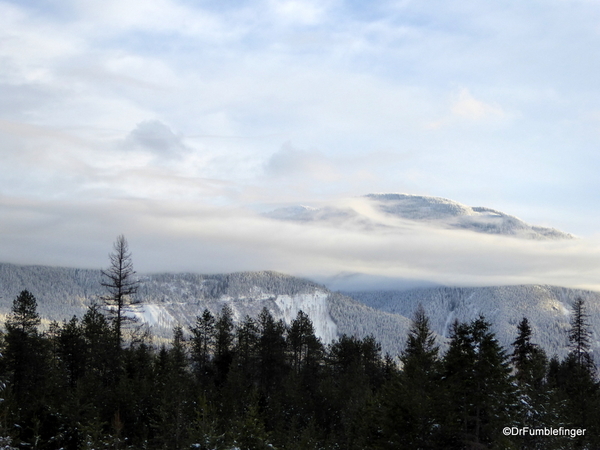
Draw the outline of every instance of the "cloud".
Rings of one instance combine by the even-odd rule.
[[[269,6],[274,11],[275,15],[286,22],[297,23],[304,25],[316,25],[321,21],[325,11],[323,4],[324,2],[315,2],[304,0],[271,0]]]
[[[434,121],[428,123],[425,128],[430,129],[437,129],[462,123],[483,124],[487,125],[491,123],[498,122],[506,118],[507,114],[501,107],[495,104],[486,103],[474,97],[467,88],[462,88],[458,93],[453,96],[454,98],[450,106],[450,110],[442,119]]]
[[[578,240],[557,242],[527,241],[454,230],[443,230],[407,223],[401,232],[379,229],[365,231],[279,222],[262,217],[243,209],[203,206],[193,201],[168,202],[136,199],[72,203],[60,201],[40,202],[6,196],[0,198],[0,214],[3,218],[0,236],[0,261],[102,268],[114,237],[124,232],[130,242],[136,267],[140,272],[187,271],[206,273],[269,269],[306,277],[321,279],[347,273],[362,274],[374,277],[420,280],[448,285],[549,284],[583,288],[600,289],[600,241]]]
[[[468,89],[464,88],[459,91],[458,99],[452,107],[451,112],[455,115],[466,119],[475,121],[492,117],[497,117],[501,118],[504,116],[504,112],[498,106],[487,104],[474,98],[471,94]]]
[[[181,136],[176,135],[169,127],[160,121],[155,120],[139,122],[135,129],[130,132],[123,144],[125,148],[140,148],[144,150],[149,151],[159,156],[170,156],[177,155],[187,150],[186,146],[183,144]]]
[[[266,163],[265,170],[267,174],[279,177],[286,177],[291,175],[302,176],[306,176],[324,181],[333,181],[339,178],[338,172],[331,161],[318,152],[312,152],[296,149],[289,142],[282,145],[280,150],[272,155]]]
[[[479,204],[510,204],[520,211],[541,211],[527,220],[549,224],[548,214],[570,222],[566,230],[579,234],[598,230],[599,185],[594,173],[595,150],[600,142],[596,122],[588,119],[599,103],[595,50],[600,44],[597,28],[598,3],[514,4],[505,3],[391,2],[358,3],[333,1],[188,2],[173,0],[110,0],[106,2],[0,2],[0,90],[4,102],[0,108],[0,193],[14,200],[0,220],[11,232],[3,237],[4,257],[73,264],[95,264],[94,229],[109,245],[122,230],[138,241],[144,267],[171,270],[180,267],[207,271],[270,268],[308,273],[354,271],[418,277],[446,282],[552,281],[553,270],[559,274],[554,282],[589,283],[595,273],[595,246],[511,248],[512,240],[505,244],[455,235],[428,235],[416,230],[405,236],[365,235],[271,224],[240,211],[195,210],[195,205],[283,202],[385,191],[425,192]],[[584,259],[590,260],[590,276],[585,270]],[[106,236],[94,223],[106,225]]]

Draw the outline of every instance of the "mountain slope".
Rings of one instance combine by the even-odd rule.
[[[551,354],[565,355],[568,350],[567,332],[569,328],[571,304],[577,298],[585,299],[593,335],[593,346],[600,351],[600,293],[552,286],[532,285],[467,288],[434,287],[401,291],[333,292],[314,282],[274,272],[243,272],[217,275],[181,274],[152,274],[140,276],[139,302],[131,312],[160,339],[171,339],[173,326],[179,324],[189,329],[205,308],[217,315],[225,304],[231,306],[236,322],[248,315],[255,318],[265,306],[276,319],[282,319],[289,324],[300,310],[306,312],[314,323],[316,333],[326,344],[344,334],[363,338],[371,333],[382,345],[383,351],[396,355],[402,350],[410,324],[410,319],[418,305],[422,304],[430,317],[432,327],[443,346],[454,320],[469,321],[482,314],[491,324],[501,344],[508,348],[515,338],[517,324],[525,316],[529,319],[534,332],[533,339]],[[29,289],[38,299],[39,311],[45,321],[70,319],[74,315],[81,317],[89,304],[96,302],[103,293],[100,271],[53,267],[0,264],[0,315],[7,314],[16,295],[23,289]]]
[[[517,334],[517,325],[523,317],[527,317],[533,329],[533,340],[547,350],[551,356],[555,353],[563,357],[568,351],[567,333],[570,328],[571,306],[577,297],[585,300],[590,323],[593,334],[593,347],[600,352],[600,293],[596,292],[543,285],[523,285],[471,288],[454,288],[446,287],[424,288],[401,291],[387,291],[353,292],[346,294],[372,307],[388,312],[410,317],[419,304],[423,305],[430,319],[433,330],[442,336],[449,337],[452,324],[455,320],[468,321],[475,319],[481,314],[492,323],[492,327],[502,345],[509,349]]]
[[[147,324],[152,334],[163,339],[171,337],[173,327],[179,324],[188,329],[193,326],[196,318],[206,307],[216,316],[226,304],[231,307],[235,321],[241,321],[247,316],[255,317],[266,307],[276,319],[282,319],[289,324],[302,309],[312,320],[318,337],[325,343],[329,343],[343,334],[353,335],[361,338],[371,334],[381,343],[384,351],[397,355],[403,344],[410,321],[404,317],[370,308],[344,295],[333,293],[321,285],[305,280],[274,272],[242,272],[229,274],[203,275],[186,273],[178,274],[149,274],[140,276],[140,286],[136,297],[139,303],[133,306],[131,313],[142,323]],[[38,301],[38,310],[45,321],[70,319],[74,315],[82,317],[88,305],[98,301],[104,292],[100,284],[101,275],[99,270],[89,270],[36,266],[22,266],[0,263],[0,316],[10,312],[12,301],[22,289],[26,289],[33,293]]]
[[[347,205],[331,205],[318,208],[306,206],[293,206],[277,209],[266,214],[267,217],[278,220],[294,221],[301,223],[316,223],[334,226],[346,226],[367,230],[377,228],[402,229],[402,224],[396,221],[399,219],[441,228],[466,230],[479,233],[509,236],[525,239],[545,240],[572,239],[573,235],[552,228],[530,225],[514,216],[487,207],[470,207],[451,200],[437,197],[392,193],[369,194],[354,200]]]

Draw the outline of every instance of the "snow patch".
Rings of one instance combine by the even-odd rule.
[[[317,292],[294,295],[278,295],[275,299],[275,303],[281,312],[285,323],[290,324],[296,317],[298,312],[302,311],[308,315],[312,322],[315,329],[315,334],[325,343],[329,343],[337,338],[337,327],[330,315],[327,303],[328,292],[317,291]]]
[[[136,318],[140,322],[145,323],[152,327],[172,328],[177,322],[173,316],[169,313],[163,305],[153,304],[138,304],[132,305],[131,310],[126,315]]]

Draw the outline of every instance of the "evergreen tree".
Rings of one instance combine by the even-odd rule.
[[[42,421],[48,414],[48,408],[50,404],[50,351],[49,342],[40,335],[37,328],[40,323],[40,318],[37,312],[37,302],[34,296],[28,291],[24,290],[13,301],[12,309],[5,323],[6,328],[4,361],[10,379],[12,406],[17,420],[21,421],[20,434],[20,440],[31,444],[42,437],[49,438]]]
[[[191,345],[192,343],[191,356],[194,366],[194,371],[198,379],[203,379],[206,383],[206,378],[210,375],[211,369],[211,356],[214,351],[215,341],[215,318],[208,309],[204,309],[202,316],[197,316],[195,325],[191,330],[192,336]]]
[[[324,420],[330,420],[331,438],[344,448],[353,449],[362,449],[366,444],[365,439],[365,420],[369,417],[368,410],[383,377],[384,367],[380,352],[381,348],[371,335],[361,339],[344,335],[330,346],[328,361],[333,384],[329,389],[328,407],[330,411],[329,416]]]
[[[591,353],[591,334],[589,322],[589,317],[586,311],[585,303],[582,298],[578,298],[573,305],[571,320],[571,328],[569,334],[569,338],[571,351],[570,354],[576,361],[578,365],[593,374],[595,370],[595,365]]]
[[[85,373],[87,361],[87,348],[83,330],[77,318],[74,316],[69,322],[65,322],[63,326],[59,331],[58,340],[58,347],[57,352],[67,374],[68,380],[68,384],[73,388],[76,386],[77,382]]]
[[[517,394],[519,398],[519,418],[521,426],[527,426],[533,428],[541,428],[557,423],[556,418],[549,406],[550,402],[549,386],[546,381],[546,376],[548,369],[548,362],[545,352],[538,346],[531,342],[532,331],[527,318],[523,318],[518,325],[518,334],[512,345],[513,349],[511,360],[514,367],[514,373],[517,386]],[[549,444],[552,439],[545,436],[531,436],[527,435],[520,439],[523,446],[533,449],[549,448]]]
[[[164,448],[180,449],[186,447],[190,425],[191,412],[192,404],[190,400],[191,375],[188,370],[188,364],[182,328],[179,326],[175,326],[172,344],[169,349],[162,348],[158,362],[157,387],[158,402],[156,413],[157,419],[155,423],[156,432],[155,443]]]
[[[296,373],[299,373],[304,367],[316,364],[322,355],[322,346],[319,340],[315,335],[314,327],[308,315],[302,311],[298,311],[296,318],[292,322],[289,330],[288,337],[289,347],[292,354],[292,365]]]
[[[445,381],[446,402],[444,424],[444,441],[448,443],[446,448],[476,448],[493,445],[497,448],[509,448],[510,439],[502,435],[502,428],[513,423],[516,402],[507,356],[489,329],[490,325],[482,316],[468,324],[455,323],[452,332],[450,346],[444,358],[443,376]]]
[[[102,298],[108,308],[113,318],[117,342],[122,343],[122,328],[124,323],[133,321],[133,317],[126,315],[133,301],[132,296],[137,293],[139,283],[135,276],[132,260],[127,241],[123,235],[119,235],[113,246],[114,251],[109,255],[110,261],[110,267],[106,270],[102,271],[103,280],[101,284],[105,287],[108,293]]]
[[[223,383],[226,379],[233,357],[234,330],[233,313],[229,306],[225,305],[222,309],[215,326],[215,349],[214,362],[216,370],[216,379],[217,383]]]
[[[37,328],[41,321],[39,314],[37,312],[37,300],[29,291],[24,290],[14,299],[11,312],[6,321],[6,327],[8,331],[18,332],[22,335],[33,336],[37,334]]]
[[[569,335],[571,351],[559,367],[555,377],[565,407],[562,411],[562,416],[566,423],[573,427],[584,428],[588,430],[585,436],[578,437],[575,441],[575,448],[584,448],[589,445],[598,446],[600,441],[597,437],[600,430],[600,417],[597,406],[600,401],[600,388],[595,377],[595,366],[591,352],[591,333],[584,301],[578,298],[573,305],[571,324]]]
[[[441,392],[439,388],[440,378],[440,369],[439,350],[429,324],[429,320],[423,308],[420,304],[415,312],[414,317],[407,339],[405,348],[401,355],[402,370],[398,376],[392,378],[382,391],[380,399],[383,410],[380,419],[382,434],[380,438],[383,448],[415,448],[424,449],[433,448],[436,436],[436,426],[439,422],[439,413]]]
[[[265,307],[258,316],[259,336],[259,357],[260,385],[262,389],[267,395],[273,393],[276,387],[280,386],[287,371],[286,356],[285,324],[280,320],[276,322],[270,312]]]
[[[236,333],[236,344],[235,349],[236,363],[244,368],[244,372],[247,378],[254,380],[257,378],[258,366],[257,368],[258,358],[258,353],[259,331],[258,326],[255,320],[247,315],[244,320],[237,326]]]
[[[101,313],[98,305],[91,305],[88,309],[82,319],[81,324],[83,336],[86,347],[86,375],[106,386],[113,385],[120,369],[118,362],[116,349],[115,330],[110,325],[105,316]]]

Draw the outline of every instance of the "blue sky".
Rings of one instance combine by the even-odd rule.
[[[238,217],[285,204],[331,201],[373,192],[400,192],[440,196],[470,205],[496,208],[535,224],[556,227],[580,236],[594,249],[600,227],[599,162],[600,124],[600,3],[585,0],[505,1],[325,1],[283,0],[208,2],[157,0],[138,1],[118,0],[79,2],[65,1],[0,1],[0,221],[1,259],[14,262],[93,266],[102,265],[113,238],[125,231],[134,249],[138,238],[143,270],[211,270],[211,265],[196,262],[204,256],[221,261],[214,270],[271,269],[308,271],[282,262],[295,246],[281,246],[281,257],[252,258],[257,235],[223,236],[216,231],[184,239],[186,229],[211,229],[202,218]],[[197,258],[168,250],[177,246],[197,248]],[[354,270],[331,263],[322,263],[329,271]],[[214,245],[212,257],[201,252]]]

